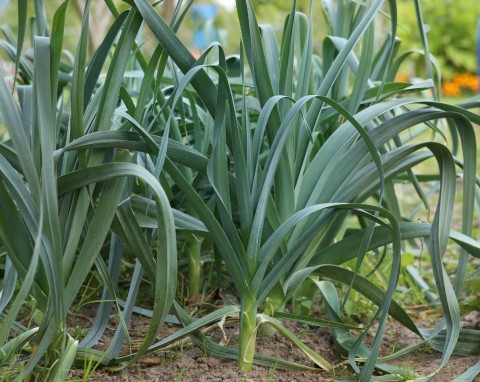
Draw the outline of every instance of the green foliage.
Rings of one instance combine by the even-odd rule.
[[[445,78],[450,79],[455,73],[476,72],[476,33],[477,23],[480,18],[480,8],[476,6],[469,0],[430,0],[420,2],[425,23],[428,29],[428,39],[430,52],[437,60]],[[421,49],[418,31],[418,25],[414,17],[414,7],[411,1],[401,0],[398,4],[400,24],[399,35],[403,42],[403,46],[408,49]],[[419,59],[417,63],[416,70],[420,71],[422,65]],[[408,73],[415,76],[415,73]]]
[[[270,326],[306,354],[315,366],[330,370],[334,367],[281,324],[280,318],[333,328],[336,350],[346,355],[360,381],[371,381],[375,368],[391,375],[405,372],[378,357],[388,314],[444,354],[440,369],[464,343],[479,343],[479,332],[460,330],[459,297],[471,255],[480,258],[480,244],[471,238],[474,204],[478,193],[474,123],[480,123],[480,117],[468,109],[480,106],[473,102],[461,107],[432,101],[421,94],[435,90],[432,80],[416,84],[394,83],[395,74],[406,56],[398,56],[396,1],[388,1],[389,31],[377,45],[376,19],[385,11],[382,0],[361,4],[351,1],[324,1],[324,12],[330,36],[323,40],[322,56],[315,55],[312,15],[296,12],[295,1],[287,17],[280,38],[270,26],[259,27],[251,1],[237,0],[237,13],[243,41],[237,56],[227,56],[222,45],[212,45],[196,60],[176,34],[191,4],[179,3],[169,26],[148,0],[130,0],[121,14],[112,1],[106,2],[115,20],[92,57],[88,57],[89,16],[91,1],[87,3],[72,64],[62,53],[67,0],[56,12],[56,26],[48,38],[46,17],[42,16],[42,0],[36,0],[33,51],[16,55],[14,38],[1,44],[18,68],[18,74],[0,80],[0,112],[7,131],[0,147],[0,242],[4,271],[0,299],[0,326],[1,365],[7,365],[27,345],[36,349],[19,371],[18,380],[32,374],[38,365],[45,365],[51,380],[64,380],[74,362],[100,365],[130,363],[190,335],[194,344],[213,356],[236,360],[240,369],[249,370],[254,363],[269,367],[314,370],[312,365],[302,365],[256,354],[256,336],[261,325]],[[435,331],[421,331],[394,297],[401,273],[402,240],[426,240],[436,291],[445,316]],[[202,258],[214,263],[220,287],[233,291],[240,304],[229,304],[193,319],[177,300],[186,296],[176,283],[180,264],[188,264],[188,287],[196,298],[201,290]],[[74,336],[66,318],[94,273],[103,286],[94,322],[79,341]],[[404,212],[394,184],[401,179],[411,182],[420,202],[430,205],[424,182],[435,182],[435,207],[432,223],[414,223],[408,211]],[[218,345],[198,330],[229,315],[239,318],[239,348]],[[135,311],[150,317],[150,325],[142,343],[128,355],[119,356],[123,345],[130,345],[127,326]],[[453,286],[442,260],[450,238],[462,247]],[[463,180],[461,233],[450,230],[459,172]],[[344,315],[359,318],[360,294],[370,301],[367,327],[353,328],[343,322]],[[115,334],[107,349],[92,349],[104,333],[113,310],[120,320]],[[33,299],[37,313],[27,328],[19,323],[19,313],[26,298]],[[125,301],[120,300],[122,261],[131,264],[130,286]],[[453,148],[436,141],[414,140],[429,129],[451,137]],[[138,38],[142,24],[148,27],[159,43],[151,53]],[[158,341],[157,332],[167,320],[183,325],[173,334]],[[328,318],[285,314],[286,305],[300,303],[300,313],[323,314]],[[140,307],[142,285],[151,284],[151,306]],[[415,165],[432,160],[429,176],[416,176]],[[386,246],[387,262],[367,254]],[[373,283],[363,271],[366,265],[382,276]],[[364,342],[374,322],[378,324],[369,347]],[[19,17],[25,21],[29,13],[19,5]],[[313,306],[321,298],[323,310]],[[19,333],[10,339],[11,328]]]

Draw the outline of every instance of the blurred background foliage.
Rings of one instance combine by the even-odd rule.
[[[480,3],[475,0],[423,0],[421,4],[428,37],[430,50],[440,65],[443,79],[451,83],[455,75],[463,73],[475,73],[477,69],[476,54],[476,30],[480,17]],[[234,8],[234,1],[224,0],[195,0],[192,5],[213,4],[218,5],[218,11],[211,23],[218,31],[217,35],[230,54],[236,52],[240,38],[240,30]],[[399,18],[402,22],[398,31],[398,37],[402,40],[401,51],[422,49],[415,14],[414,3],[409,0],[399,0],[397,3]],[[291,0],[252,0],[259,23],[271,24],[280,35],[283,28],[284,19],[283,15],[291,9]],[[104,1],[92,1],[90,45],[92,52],[99,43],[98,38],[103,36],[113,20]],[[77,44],[82,10],[85,0],[71,0],[72,6],[68,7],[65,41],[65,49],[73,51]],[[314,28],[314,51],[320,52],[322,38],[327,34],[321,4],[313,2],[312,16]],[[403,68],[402,73],[409,78],[426,75],[422,71],[424,59],[419,54],[415,60],[411,61],[408,67]],[[196,26],[190,17],[186,19],[179,33],[184,43],[192,45]],[[167,20],[171,17],[176,0],[164,0],[160,9]],[[16,2],[10,2],[4,12],[4,20],[9,20],[9,25],[13,25],[12,19],[16,18]],[[53,11],[61,4],[62,0],[45,0],[46,10],[50,22],[53,17]],[[297,10],[306,14],[310,14],[310,0],[297,0]],[[121,0],[113,0],[119,9],[128,8],[127,4]],[[447,90],[452,89],[451,95],[456,95],[463,87],[447,86]],[[147,39],[145,43],[154,47],[154,39]],[[385,33],[380,26],[376,33]],[[33,15],[33,2],[29,2],[31,9]],[[11,30],[16,33],[15,25]]]
[[[467,72],[475,72],[477,64],[475,55],[476,49],[476,26],[480,16],[480,2],[473,0],[425,0],[421,2],[424,20],[426,25],[430,50],[441,66],[443,79],[452,80],[455,74]],[[402,41],[403,49],[421,49],[421,43],[418,37],[418,29],[415,17],[415,11],[413,2],[406,0],[400,0],[397,2],[399,17],[402,22],[399,29],[398,34]],[[410,75],[415,75],[421,64],[411,69]],[[419,57],[419,61],[424,60]]]
[[[96,47],[100,44],[106,32],[114,20],[105,2],[96,0],[92,2],[90,17],[90,52],[94,51]],[[71,0],[67,10],[64,41],[64,47],[67,51],[74,52],[78,43],[79,33],[81,26],[81,18],[86,0]],[[17,17],[17,1],[11,1],[7,6],[2,17],[3,23],[7,22],[16,36],[17,33],[17,23],[11,21]],[[49,25],[52,25],[53,16],[55,11],[61,4],[64,0],[45,0],[45,11],[48,17]],[[113,1],[119,10],[129,9],[129,5],[120,0]],[[34,15],[34,1],[28,1],[29,15]],[[29,38],[25,42],[28,44]],[[28,50],[28,45],[24,47]]]

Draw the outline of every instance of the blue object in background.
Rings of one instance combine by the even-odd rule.
[[[202,19],[204,23],[205,22],[212,19],[217,15],[218,11],[218,6],[217,6],[213,4],[196,4],[191,7],[191,16],[194,22],[197,20]]]
[[[191,7],[191,16],[195,29],[192,44],[195,47],[199,49],[205,49],[210,42],[218,40],[218,34],[213,26],[213,21],[218,12],[218,6],[211,4],[196,4]]]

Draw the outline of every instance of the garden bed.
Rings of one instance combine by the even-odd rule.
[[[329,361],[337,365],[336,369],[329,371],[318,370],[313,372],[303,371],[290,371],[264,367],[255,365],[249,373],[239,371],[234,360],[224,360],[209,356],[187,341],[171,349],[143,357],[136,363],[120,371],[107,367],[100,368],[87,375],[83,369],[73,370],[68,381],[105,381],[109,382],[132,381],[176,381],[216,382],[225,381],[253,382],[260,381],[297,382],[347,380],[355,375],[346,361],[333,353],[333,337],[329,329],[312,327],[297,323],[285,322],[287,328],[296,334],[306,344]],[[403,376],[407,381],[414,371],[419,375],[428,375],[436,371],[441,361],[441,354],[425,346],[423,348],[399,358],[391,363],[405,368],[405,372]],[[279,334],[258,338],[258,353],[306,365],[313,365],[306,356]],[[393,320],[389,320],[385,332],[381,355],[387,355],[418,342],[420,338]],[[431,381],[436,382],[450,382],[478,361],[478,356],[452,356],[448,363]],[[148,319],[141,317],[135,317],[130,330],[132,344],[141,342],[148,325]],[[480,312],[472,312],[462,319],[462,328],[480,329]],[[230,341],[235,341],[238,334],[238,325],[233,322],[224,326],[225,334]],[[206,330],[210,336],[219,342],[223,336],[217,324]],[[172,327],[165,327],[159,337],[166,336],[177,330]],[[418,324],[422,327],[431,327],[433,322],[430,318]],[[103,343],[108,345],[110,341],[107,337]],[[480,381],[479,376],[473,381]]]

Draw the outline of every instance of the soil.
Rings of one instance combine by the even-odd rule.
[[[335,370],[325,371],[318,369],[314,372],[292,371],[256,366],[248,373],[239,371],[234,361],[220,359],[208,356],[200,350],[187,342],[180,347],[143,357],[136,363],[120,371],[112,371],[105,367],[94,371],[86,379],[81,369],[73,370],[68,381],[102,381],[111,382],[130,381],[219,382],[223,381],[242,382],[262,382],[266,381],[289,382],[327,381],[348,380],[355,375],[344,360],[333,353],[333,340],[330,330],[323,328],[316,328],[290,322],[284,322],[285,326],[299,337],[306,344],[328,361],[338,366]],[[277,333],[270,336],[264,336],[257,339],[257,352],[268,355],[310,366],[314,366],[309,359],[286,339]],[[426,347],[397,359],[393,363],[424,376],[437,371],[442,355]],[[417,336],[391,319],[386,328],[380,355],[386,355],[420,341]],[[453,356],[445,367],[430,380],[436,382],[450,382],[477,362],[480,356]],[[142,317],[135,317],[132,327],[132,338],[142,338],[149,321]],[[464,318],[463,326],[478,329],[480,325],[480,312],[473,312]],[[224,327],[227,336],[234,339],[238,329],[235,322]],[[211,327],[208,332],[209,336],[219,343],[222,338],[221,331]],[[158,337],[163,338],[177,329],[166,327]],[[480,382],[480,376],[473,381]],[[108,343],[108,337],[103,343]]]

